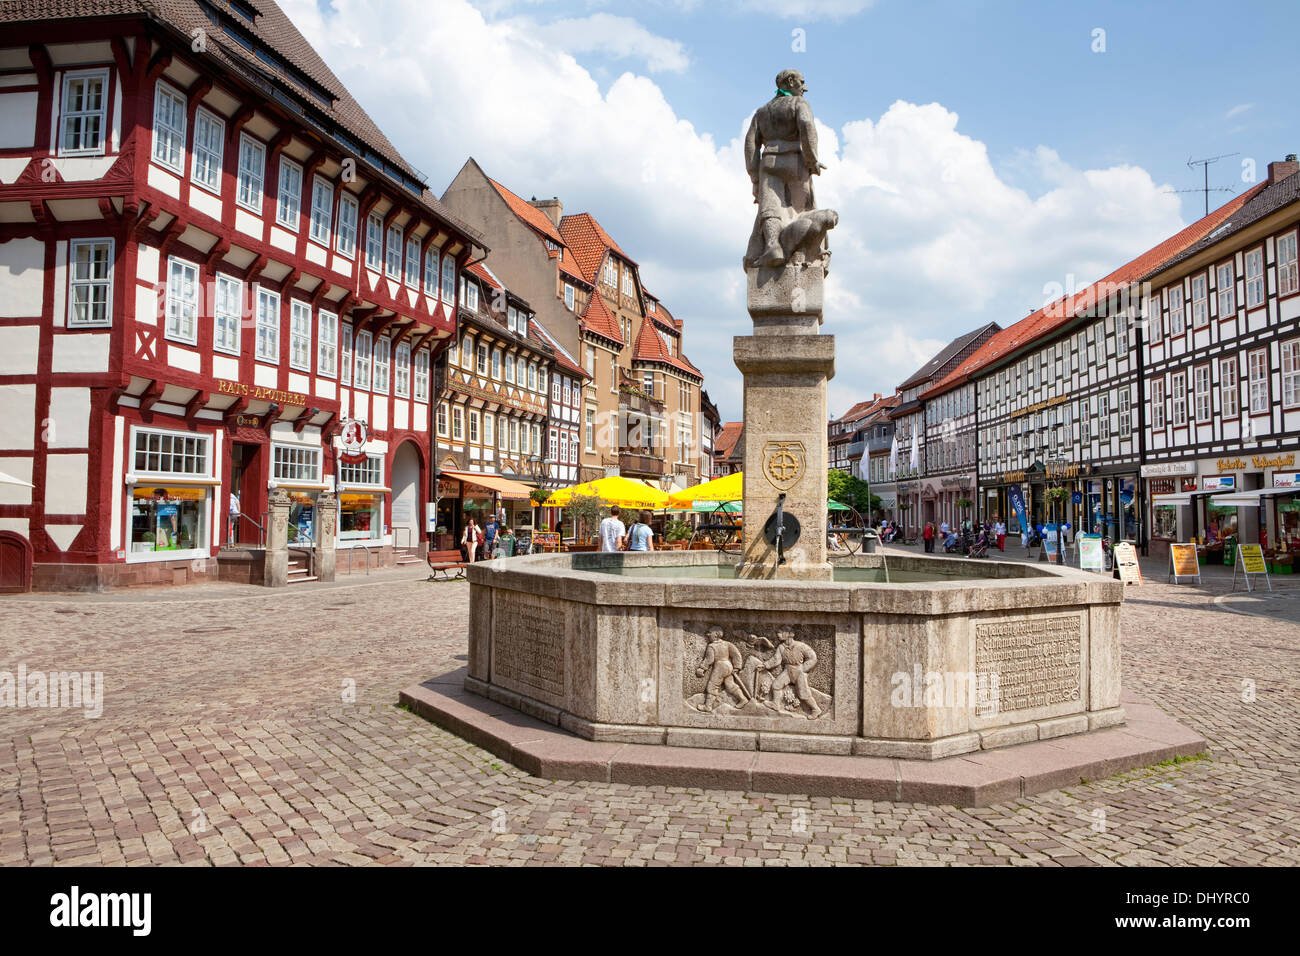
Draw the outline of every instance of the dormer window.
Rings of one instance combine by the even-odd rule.
[[[564,283],[564,299],[566,307],[571,311],[575,311],[575,288],[570,284]]]

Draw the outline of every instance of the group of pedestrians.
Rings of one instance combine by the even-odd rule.
[[[468,563],[473,563],[477,560],[487,560],[492,558],[513,555],[515,545],[515,537],[506,520],[504,509],[491,514],[481,527],[472,516],[468,516],[460,542],[461,548]]]
[[[634,551],[654,551],[654,533],[650,525],[652,517],[649,511],[642,510],[630,528],[626,527],[621,519],[621,509],[617,506],[613,506],[608,517],[602,520],[598,534],[601,552]]]
[[[973,523],[968,519],[959,525],[951,525],[947,520],[941,521],[937,529],[933,521],[926,522],[922,535],[925,553],[935,553],[936,542],[942,542],[946,553],[958,553],[982,556],[995,544],[999,551],[1005,551],[1006,525],[998,515],[991,520],[978,520]]]

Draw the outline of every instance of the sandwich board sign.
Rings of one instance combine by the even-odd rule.
[[[1237,544],[1237,560],[1233,578],[1233,591],[1237,584],[1237,568],[1243,572],[1247,591],[1253,591],[1252,575],[1262,575],[1271,593],[1271,580],[1268,575],[1268,569],[1260,544]]]
[[[1085,534],[1077,537],[1079,552],[1080,569],[1098,572],[1104,572],[1104,554],[1101,535]]]
[[[1201,583],[1199,565],[1197,557],[1197,545],[1193,543],[1176,543],[1170,545],[1171,572],[1170,577],[1174,584],[1181,583],[1181,578],[1194,578],[1197,584]]]
[[[1135,546],[1130,542],[1120,542],[1113,547],[1115,568],[1120,580],[1127,584],[1142,585],[1142,577]]]

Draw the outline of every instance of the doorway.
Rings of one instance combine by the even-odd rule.
[[[231,465],[229,489],[235,491],[239,498],[240,521],[233,522],[228,519],[224,530],[232,545],[257,546],[261,538],[260,490],[265,486],[265,477],[262,473],[262,444],[231,441]],[[227,500],[227,506],[233,506],[233,502]]]
[[[390,520],[394,549],[416,549],[420,543],[420,514],[421,508],[420,457],[415,445],[407,440],[399,446],[393,460],[392,475],[392,511]]]

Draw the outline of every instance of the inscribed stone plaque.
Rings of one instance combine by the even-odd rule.
[[[562,706],[565,687],[565,607],[560,601],[526,594],[499,590],[495,594],[496,604],[493,615],[492,682],[555,706]]]
[[[998,712],[1027,710],[1080,700],[1081,650],[1081,619],[1076,615],[1064,616],[980,623],[976,625],[976,672],[980,674],[998,674]]]

